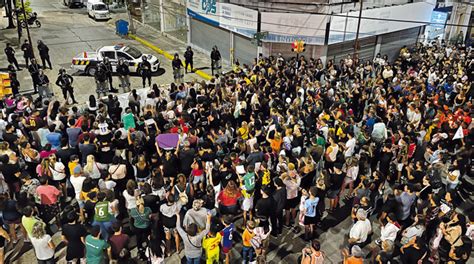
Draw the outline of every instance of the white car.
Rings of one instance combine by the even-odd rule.
[[[107,20],[111,18],[110,13],[108,7],[105,3],[98,1],[97,2],[93,1],[88,1],[87,4],[87,9],[89,17],[93,18],[95,20]]]
[[[113,72],[116,72],[116,68],[119,58],[124,58],[128,62],[129,68],[131,73],[137,72],[138,64],[142,61],[142,57],[145,56],[150,63],[152,72],[158,71],[160,67],[160,62],[156,56],[149,54],[144,54],[136,48],[121,44],[113,46],[105,46],[100,48],[95,52],[82,52],[73,58],[71,68],[84,72],[91,76],[95,75],[99,63],[103,61],[103,59],[107,57],[112,64]]]

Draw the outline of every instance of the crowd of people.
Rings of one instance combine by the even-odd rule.
[[[233,71],[202,82],[174,83],[168,87],[152,85],[142,99],[134,89],[130,92],[129,105],[121,105],[113,94],[100,99],[91,94],[85,107],[71,106],[58,100],[34,101],[28,96],[9,96],[4,99],[0,116],[0,171],[2,175],[0,202],[0,231],[1,263],[6,243],[16,244],[20,238],[32,244],[39,263],[55,263],[53,234],[60,232],[66,244],[66,262],[71,263],[133,263],[137,258],[150,263],[164,263],[167,256],[183,251],[188,263],[248,263],[265,263],[271,238],[279,240],[283,231],[302,229],[308,245],[298,255],[302,264],[325,263],[325,240],[318,241],[319,228],[326,218],[341,212],[341,205],[352,207],[351,213],[343,217],[352,219],[353,223],[344,241],[330,241],[345,246],[342,255],[345,263],[459,263],[466,263],[470,257],[474,235],[474,214],[471,203],[470,210],[459,210],[459,189],[470,183],[466,179],[472,177],[473,135],[472,115],[474,52],[469,48],[438,43],[401,49],[398,58],[391,63],[386,55],[364,60],[351,55],[339,61],[306,58],[260,57],[251,65],[235,64]],[[137,253],[131,254],[131,236],[136,238]],[[240,244],[240,255],[231,249]],[[380,232],[373,231],[379,224]]]

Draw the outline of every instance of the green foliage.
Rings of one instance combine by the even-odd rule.
[[[31,4],[29,0],[24,0],[24,5],[27,16],[33,12],[32,8],[30,7],[30,3]],[[22,9],[22,5],[21,0],[16,0],[15,6],[17,10],[20,9]],[[20,21],[24,19],[24,16],[22,12],[19,15],[18,13],[18,18]]]

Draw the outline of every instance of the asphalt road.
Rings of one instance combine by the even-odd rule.
[[[76,99],[80,102],[85,102],[90,94],[95,94],[95,85],[94,78],[71,69],[72,57],[84,51],[96,51],[99,47],[114,45],[120,43],[127,45],[132,45],[145,53],[156,55],[160,60],[162,69],[154,75],[152,82],[161,85],[170,84],[173,80],[171,61],[133,40],[123,38],[115,34],[115,29],[112,21],[95,21],[87,16],[86,8],[70,9],[63,5],[61,0],[34,0],[31,5],[34,11],[38,13],[42,25],[41,29],[32,25],[30,31],[35,50],[35,54],[38,58],[38,52],[36,48],[36,40],[42,40],[50,49],[50,55],[54,70],[44,70],[52,83],[56,80],[59,68],[64,67],[74,78],[74,84]],[[18,44],[18,36],[16,30],[0,30],[0,45],[2,52],[7,42],[13,43],[21,67],[25,62]],[[20,84],[20,92],[27,92],[32,90],[32,81],[27,69],[18,73]],[[137,76],[131,76],[132,88],[141,88],[141,78]],[[7,65],[6,58],[1,51],[0,58],[0,69],[5,69]],[[62,99],[60,88],[53,84],[51,87],[58,98]],[[194,74],[186,75],[186,80],[201,78]],[[0,28],[6,27],[7,19],[0,19]],[[114,76],[114,85],[117,89],[119,83],[118,78]],[[26,30],[24,30],[22,41],[26,38]]]

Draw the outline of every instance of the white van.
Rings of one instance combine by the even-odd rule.
[[[103,19],[106,20],[110,19],[110,13],[108,7],[105,3],[98,1],[88,1],[87,4],[87,9],[89,17],[93,18],[95,20],[99,20]]]

